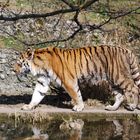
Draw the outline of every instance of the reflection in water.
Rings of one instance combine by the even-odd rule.
[[[71,119],[69,120],[63,120],[65,121],[61,124],[60,125],[59,127],[61,131],[63,131],[66,135],[66,133],[70,135],[69,136],[68,140],[81,140],[82,136],[82,130],[84,125],[84,121],[80,119],[73,120]]]
[[[36,127],[32,127],[33,136],[32,136],[25,138],[21,139],[24,140],[48,140],[48,134],[41,134],[40,129],[39,129]],[[19,138],[18,137],[18,139],[19,139]]]
[[[122,135],[123,131],[123,127],[119,122],[119,120],[113,120],[113,123],[115,126],[114,136],[118,136]]]
[[[104,118],[106,119],[94,120],[79,120],[81,119],[66,121],[60,120],[52,121],[41,124],[32,125],[28,123],[29,124],[23,124],[21,123],[16,126],[15,126],[13,121],[9,120],[1,121],[0,119],[0,140],[140,140],[140,120],[135,118],[133,119],[128,118],[122,119],[112,119]]]

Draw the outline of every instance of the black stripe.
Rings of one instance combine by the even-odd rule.
[[[83,48],[86,53],[89,57],[92,62],[92,58],[91,54],[89,54],[87,50],[88,48]],[[92,48],[89,48],[89,50],[90,49]],[[90,51],[91,51],[92,50],[90,50]]]
[[[100,66],[100,77],[102,80],[103,75],[102,68]]]
[[[77,94],[80,90],[79,86],[78,85]]]
[[[34,66],[35,64],[37,67],[41,67],[40,66],[39,64],[36,64],[35,59],[33,59]]]
[[[104,57],[106,61],[107,61],[107,56],[106,58],[104,47],[103,46],[99,47],[101,48],[102,53],[99,53],[102,55],[99,56],[99,60],[100,60],[102,65],[105,70],[107,69],[108,63],[108,62],[105,62],[103,58],[101,57]]]
[[[132,72],[132,75],[134,75],[138,73],[140,71],[136,70]]]
[[[113,82],[113,84],[115,79],[113,78],[115,78],[114,75],[114,64],[115,62],[114,61],[116,60],[115,55],[115,51],[114,53],[115,48],[112,48],[112,60],[111,58],[112,64],[110,65],[112,65],[111,78]]]
[[[140,79],[140,75],[133,80],[135,81],[139,81]]]
[[[103,58],[103,55],[106,60],[105,53],[103,46],[100,46],[100,48],[102,52],[98,53],[96,49],[96,53],[99,59],[97,60],[101,62],[102,67],[99,68],[99,74],[101,79],[102,79],[103,73],[102,69],[105,69],[106,71],[107,67],[107,66]]]
[[[93,62],[94,68],[94,72],[98,73],[97,72],[97,66],[95,62],[96,61]]]
[[[81,76],[82,74],[82,68],[81,70],[82,64],[81,65],[82,61],[81,63],[82,58],[81,60],[81,56],[80,52],[81,54],[81,50],[79,48],[78,51],[80,57],[80,61],[79,59],[80,63],[78,63],[79,68]]]
[[[47,53],[51,55],[53,55],[53,52],[51,51],[47,48]]]
[[[103,54],[105,58],[106,62],[105,72],[107,73],[108,67],[108,60],[107,56],[105,52],[105,48],[103,46],[102,48]]]
[[[127,86],[126,84],[124,90],[127,90],[127,92],[131,92],[131,90],[132,89],[128,88],[130,84],[131,83],[127,83]],[[129,90],[128,91],[128,89],[129,89]]]
[[[44,77],[48,76],[46,77],[50,78],[49,72],[45,69],[44,72],[45,70],[46,75],[43,74],[44,76],[42,77]]]
[[[41,96],[45,96],[47,94],[40,91],[37,92],[39,92]]]
[[[41,61],[44,60],[39,56],[35,56]]]
[[[96,61],[93,61],[94,68],[96,73],[98,72],[97,66],[98,64],[96,65],[96,63],[95,63]],[[94,47],[94,50],[98,58],[97,48],[96,47]],[[98,62],[97,63],[98,63]]]
[[[63,50],[63,56],[65,60],[65,50]]]
[[[131,54],[131,61],[130,65],[133,65],[135,58],[134,60],[134,56],[133,58]]]
[[[75,48],[73,51],[74,55],[74,65],[76,76],[77,78],[77,72],[76,63],[77,59],[76,54],[75,50],[76,52]]]
[[[120,87],[124,84],[125,80],[124,80],[119,83]]]
[[[83,50],[79,49],[80,53],[80,63],[81,61],[80,65],[81,63],[81,68],[83,68],[82,61],[82,51]]]
[[[130,54],[130,58],[129,59],[131,60],[130,63],[131,61],[130,66],[134,63],[134,59],[132,51]],[[132,59],[133,59],[133,60],[132,61]],[[132,68],[131,67],[131,69],[132,69]]]
[[[62,75],[62,81],[64,77],[64,82],[65,80],[64,67],[63,61],[62,60],[60,56],[56,50],[56,48],[53,48],[54,53],[57,55],[60,60],[60,61],[62,65],[62,73],[61,77]]]
[[[83,52],[85,57],[87,69],[87,73],[89,74],[90,72],[89,65],[87,57],[86,53],[87,54],[86,52]]]
[[[67,62],[69,59],[69,50],[66,51],[67,57]]]
[[[117,72],[116,70],[117,74],[116,72],[115,82],[117,82],[119,78],[120,71],[119,70],[119,65],[118,62],[119,64],[118,60],[119,62],[118,54],[118,48],[116,51],[116,66]]]
[[[59,50],[61,54],[63,50],[60,48],[59,49]]]
[[[92,58],[91,60],[93,60],[92,48],[90,46],[89,48],[90,54]]]
[[[65,65],[71,77],[74,79],[74,77],[70,70],[69,71],[68,64],[66,63]],[[67,57],[66,59],[65,55],[64,57],[65,61],[67,59],[67,63],[68,61],[69,62],[68,58],[69,60],[69,51],[66,51]],[[63,51],[63,53],[64,53],[64,52]]]
[[[44,87],[44,86],[43,82],[39,81],[38,79],[37,81],[38,83]]]
[[[103,68],[107,67],[105,65],[104,59],[103,61],[102,56],[104,56],[103,53],[100,52],[99,54],[98,51],[96,47],[95,48],[95,52],[98,58],[98,61],[100,61]],[[100,48],[101,48],[101,51],[103,51],[102,45]]]
[[[95,53],[97,56],[98,58],[99,56],[97,51],[97,47],[94,47],[95,51]]]
[[[108,68],[109,79],[112,80],[111,77],[111,63],[110,65],[109,63]],[[109,55],[108,55],[111,62],[112,57],[111,56],[111,51],[110,53],[111,49],[111,48],[108,47],[107,50]]]

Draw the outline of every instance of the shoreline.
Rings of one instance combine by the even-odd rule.
[[[47,107],[47,105],[44,105],[33,110],[29,111],[25,111],[21,110],[18,106],[17,108],[16,105],[14,107],[8,106],[1,106],[0,104],[0,117],[3,118],[8,117],[8,119],[12,118],[13,119],[17,122],[24,122],[37,123],[41,123],[45,121],[56,120],[63,120],[64,118],[71,119],[69,118],[76,119],[90,120],[109,119],[119,119],[130,118],[134,118],[134,117],[139,119],[140,117],[140,110],[130,111],[124,110],[126,109],[121,108],[116,111],[107,111],[103,109],[95,108],[86,108],[81,112],[75,112],[73,111],[69,108],[63,108],[51,107]]]

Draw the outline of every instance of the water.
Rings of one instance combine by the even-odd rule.
[[[61,127],[65,119],[59,120],[46,121],[45,123],[40,124],[24,123],[20,123],[16,124],[14,120],[6,119],[7,120],[4,119],[0,120],[0,140],[140,140],[140,120],[136,117],[133,118],[126,118],[122,119],[112,118],[92,119],[88,120],[89,119],[82,120],[80,120],[84,122],[83,128],[82,128],[78,130],[70,129],[72,130],[65,129],[67,128],[63,129]]]

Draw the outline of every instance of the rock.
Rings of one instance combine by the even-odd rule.
[[[0,74],[0,77],[3,81],[5,79],[5,75],[4,74]]]
[[[0,65],[0,73],[4,72],[3,71],[2,67]]]
[[[11,75],[16,75],[14,71],[13,72],[12,70]]]
[[[16,60],[17,58],[16,54],[15,56],[14,54],[13,59]],[[18,55],[18,54],[17,53],[17,55]]]
[[[6,54],[5,53],[1,53],[0,56],[0,58],[5,59],[6,58]]]
[[[0,92],[0,96],[2,94],[14,95],[12,94],[17,95],[22,93],[25,94],[34,92],[32,91],[33,87],[32,89],[32,85],[31,83],[34,81],[30,80],[30,83],[28,79],[29,78],[24,78],[24,82],[23,80],[21,81],[18,80],[14,71],[13,70],[13,66],[16,61],[17,56],[18,58],[19,53],[16,51],[15,50],[2,48],[1,50],[0,48],[0,90],[1,88]],[[29,82],[30,84],[28,84]],[[30,86],[27,86],[28,85]]]
[[[7,62],[6,59],[1,59],[0,63],[3,64]]]
[[[7,71],[6,74],[9,75],[12,73],[9,71]]]

